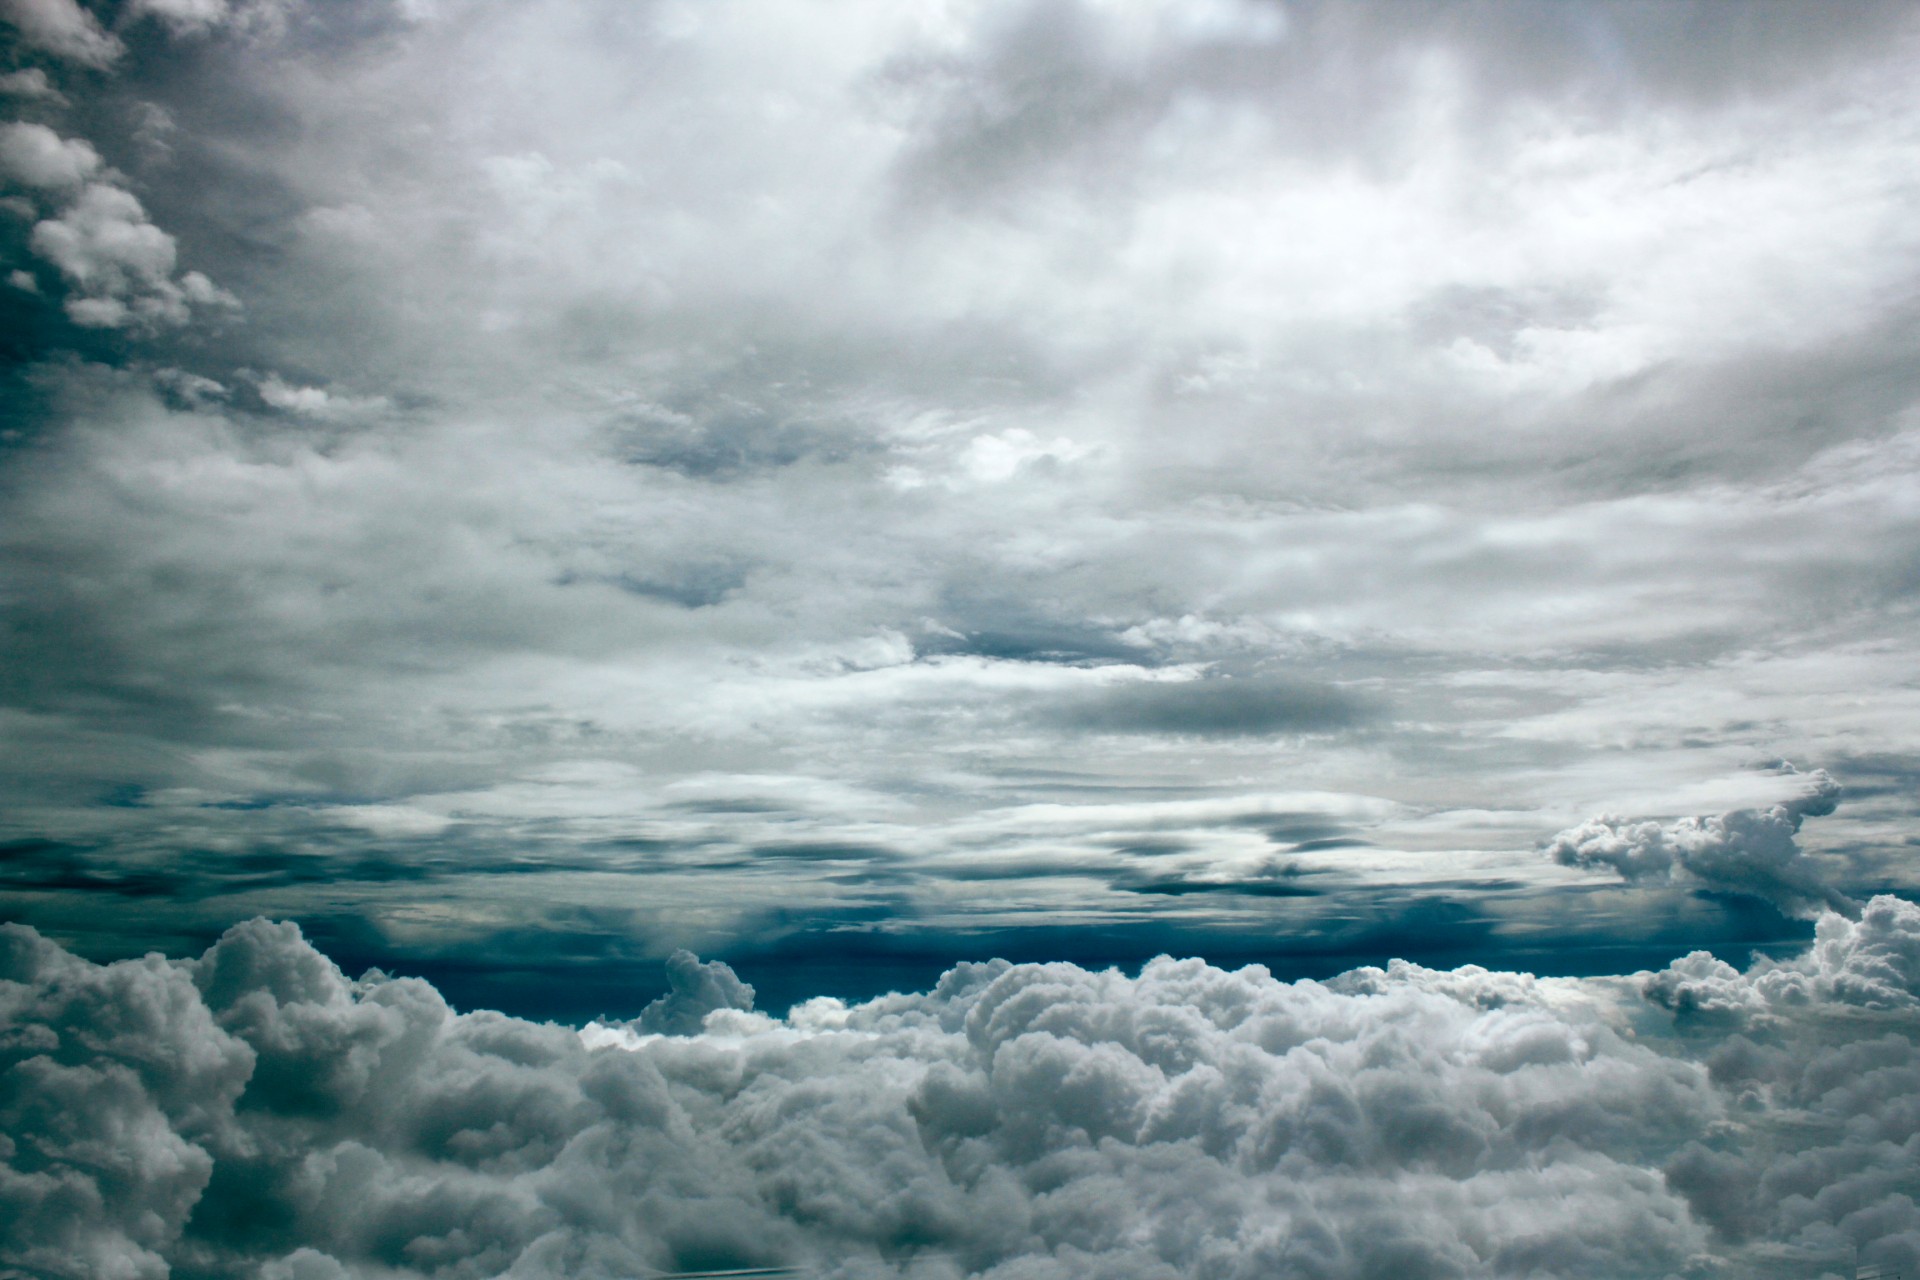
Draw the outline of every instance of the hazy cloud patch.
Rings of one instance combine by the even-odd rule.
[[[1077,729],[1113,733],[1179,734],[1206,737],[1232,737],[1325,732],[1353,728],[1369,717],[1365,702],[1340,688],[1255,676],[1115,682],[1064,703],[1050,714],[1058,723]]]

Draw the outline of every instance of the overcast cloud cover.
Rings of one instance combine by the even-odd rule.
[[[1916,1267],[1911,1097],[1920,684],[1920,12],[1910,3],[1278,3],[1271,0],[0,0],[0,913],[10,932],[3,1205],[33,1227],[2,1265],[80,1275],[585,1275],[764,1258],[875,1275],[1693,1275],[1726,1266],[1843,1269],[1842,1245]]]

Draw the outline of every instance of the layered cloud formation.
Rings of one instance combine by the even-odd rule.
[[[1920,890],[1911,857],[1920,756],[1920,379],[1918,18],[1904,0],[1833,4],[1513,0],[1389,10],[1331,0],[847,0],[0,0],[0,909],[95,958],[202,949],[238,918],[293,918],[343,959],[432,974],[465,1002],[581,1017],[614,1008],[678,949],[728,956],[774,1005],[808,994],[801,971],[848,997],[931,980],[979,954],[1136,963],[1164,950],[1321,976],[1395,956],[1589,974],[1804,945],[1817,911]],[[1847,802],[1813,816],[1779,758],[1830,769]]]
[[[1879,896],[1855,920],[1824,914],[1809,953],[1739,971],[1702,953],[1637,978],[1552,980],[1482,969],[1361,968],[1322,985],[1159,958],[1133,977],[1063,965],[960,964],[927,994],[803,1002],[782,1020],[749,1011],[750,995],[723,965],[675,957],[674,994],[629,1026],[594,1024],[583,1032],[486,1013],[455,1014],[428,983],[373,973],[352,982],[287,924],[239,924],[197,960],[89,964],[22,926],[0,928],[0,1201],[9,1223],[0,1264],[37,1275],[123,1278],[626,1277],[685,1267],[796,1265],[809,1274],[855,1277],[1343,1277],[1847,1275],[1857,1259],[1906,1269],[1920,1263],[1920,1065],[1920,907]]]

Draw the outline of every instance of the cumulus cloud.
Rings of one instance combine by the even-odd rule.
[[[1854,912],[1858,905],[1826,882],[1817,862],[1801,850],[1795,840],[1805,817],[1832,814],[1838,803],[1840,787],[1824,769],[1806,776],[1802,793],[1763,809],[1739,809],[1713,816],[1690,817],[1668,824],[1606,816],[1558,833],[1546,844],[1545,855],[1564,865],[1589,869],[1609,868],[1626,881],[1676,883],[1759,898],[1790,914],[1811,916],[1824,909]]]
[[[55,217],[35,224],[29,241],[35,253],[55,265],[72,289],[64,305],[73,322],[85,328],[156,328],[186,324],[195,306],[238,306],[237,300],[198,270],[174,276],[177,254],[174,238],[150,221],[139,199],[123,188],[106,182],[91,182]]]
[[[0,178],[34,188],[61,190],[76,188],[100,168],[100,156],[85,140],[63,138],[44,125],[16,121],[0,127]]]
[[[108,66],[124,52],[124,45],[115,37],[107,33],[93,15],[74,0],[0,0],[0,19],[12,24],[25,45],[83,65],[99,68]]]
[[[691,952],[680,948],[667,957],[666,971],[670,986],[670,992],[649,1004],[634,1025],[640,1031],[673,1034],[684,1034],[700,1030],[709,1013],[725,1009],[752,1010],[754,997],[754,987],[741,981],[730,967],[721,962],[702,962]]]
[[[427,983],[373,973],[352,982],[290,926],[257,920],[233,928],[197,960],[88,964],[21,926],[0,927],[0,1195],[13,1213],[0,1264],[43,1275],[158,1277],[182,1270],[281,1277],[623,1276],[656,1269],[790,1264],[831,1275],[1040,1277],[1609,1275],[1654,1277],[1798,1258],[1809,1276],[1858,1258],[1900,1267],[1920,1262],[1920,1215],[1913,1208],[1919,907],[1882,896],[1855,922],[1829,915],[1806,957],[1715,977],[1762,994],[1713,1025],[1678,1009],[1658,974],[1633,982],[1393,965],[1319,984],[1160,958],[1133,977],[1063,965],[959,964],[927,994],[802,1002],[785,1019],[749,1012],[750,995],[724,964],[672,957],[673,994],[647,1009],[641,1034],[596,1026],[583,1033],[483,1012],[456,1014]],[[1789,971],[1807,980],[1788,998],[1778,978]]]

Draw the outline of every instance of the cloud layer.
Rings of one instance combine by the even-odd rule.
[[[1603,973],[1708,944],[1725,958],[1801,944],[1819,908],[1914,891],[1920,434],[1914,366],[1920,30],[1908,3],[1721,5],[1505,0],[1400,14],[1317,0],[960,0],[944,6],[596,0],[5,0],[0,163],[0,909],[101,956],[203,947],[237,918],[297,918],[344,955],[456,975],[512,964],[640,973],[681,948],[736,957],[762,992],[797,960],[910,955],[917,983],[982,950],[1135,962],[1164,949],[1337,970],[1397,955]],[[1799,830],[1795,783],[1767,761],[1828,768],[1847,802]],[[1538,849],[1598,812],[1631,816],[1569,837],[1559,862]]]
[[[1920,1258],[1920,1115],[1912,1037],[1920,1028],[1920,907],[1881,896],[1856,921],[1826,914],[1811,952],[1739,971],[1701,954],[1637,978],[1552,980],[1482,969],[1358,969],[1324,985],[1159,958],[1133,977],[1063,965],[961,964],[927,994],[803,1002],[782,1020],[759,1014],[725,965],[676,956],[671,1016],[655,1004],[634,1029],[596,1024],[582,1032],[485,1013],[454,1014],[427,983],[374,973],[351,982],[291,926],[256,920],[234,927],[198,960],[89,964],[21,926],[0,927],[0,1198],[9,1214],[1,1264],[46,1276],[611,1277],[687,1267],[790,1265],[832,1276],[1419,1277],[1569,1275],[1850,1275],[1853,1261],[1911,1268]]]

